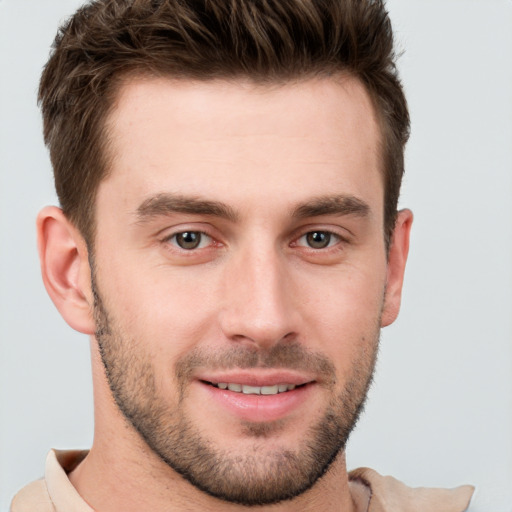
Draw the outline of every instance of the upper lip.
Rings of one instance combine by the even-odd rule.
[[[260,371],[238,371],[205,372],[197,375],[197,380],[213,383],[231,383],[244,384],[258,387],[279,385],[280,384],[293,384],[297,386],[313,382],[316,379],[291,371],[284,370]]]

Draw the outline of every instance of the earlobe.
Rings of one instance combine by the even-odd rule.
[[[381,321],[381,326],[384,327],[394,322],[398,315],[400,308],[402,290],[406,263],[408,254],[410,234],[413,218],[413,213],[409,210],[405,209],[398,212],[397,218],[389,251],[388,260],[386,289],[384,305]]]
[[[90,271],[88,257],[87,246],[83,238],[76,228],[70,223],[59,207],[46,207],[39,214],[37,220],[38,248],[43,282],[50,297],[66,322],[77,331],[87,334],[94,334],[93,306],[90,282]]]

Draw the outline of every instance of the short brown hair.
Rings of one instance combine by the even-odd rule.
[[[366,87],[373,101],[382,130],[382,154],[385,189],[384,234],[388,244],[394,226],[401,181],[404,168],[404,147],[409,135],[409,117],[406,102],[396,68],[391,25],[382,0],[92,0],[79,10],[59,29],[51,55],[42,75],[39,92],[39,101],[43,112],[45,142],[49,147],[54,172],[56,189],[63,211],[92,245],[94,236],[94,203],[99,184],[109,172],[108,143],[105,121],[113,106],[120,79],[131,74],[144,74],[196,80],[248,78],[257,82],[270,83],[347,73],[359,79]]]

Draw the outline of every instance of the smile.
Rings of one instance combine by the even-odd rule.
[[[251,372],[241,372],[208,377],[204,376],[196,381],[201,385],[199,389],[203,390],[208,398],[205,403],[205,407],[216,415],[226,412],[237,420],[259,423],[266,422],[271,422],[289,417],[298,417],[300,409],[307,410],[309,404],[311,404],[319,389],[314,379],[283,371],[264,375],[260,371],[259,376]],[[216,406],[220,406],[220,411]]]
[[[209,384],[222,390],[228,390],[233,392],[251,395],[274,395],[294,390],[298,386],[294,384],[286,384],[286,383],[267,386],[257,386],[235,383],[210,383]]]

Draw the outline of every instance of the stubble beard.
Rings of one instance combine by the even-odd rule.
[[[332,463],[342,451],[364,407],[367,393],[372,381],[378,345],[379,328],[375,327],[374,339],[360,342],[367,348],[362,350],[342,391],[332,397],[321,419],[311,426],[296,449],[265,449],[265,440],[280,429],[280,424],[243,423],[244,433],[248,438],[254,438],[253,448],[242,453],[233,453],[230,447],[218,448],[188,419],[182,405],[186,396],[188,377],[192,369],[197,367],[282,368],[311,371],[319,375],[333,388],[336,381],[334,365],[323,355],[310,352],[297,343],[275,345],[270,351],[257,352],[239,348],[222,352],[193,351],[176,362],[175,374],[179,392],[178,404],[173,407],[158,393],[152,361],[142,344],[122,334],[104,305],[93,279],[92,285],[95,302],[96,337],[109,386],[116,404],[128,422],[142,438],[155,455],[201,491],[222,500],[247,506],[269,505],[294,498],[311,488],[328,470]]]

